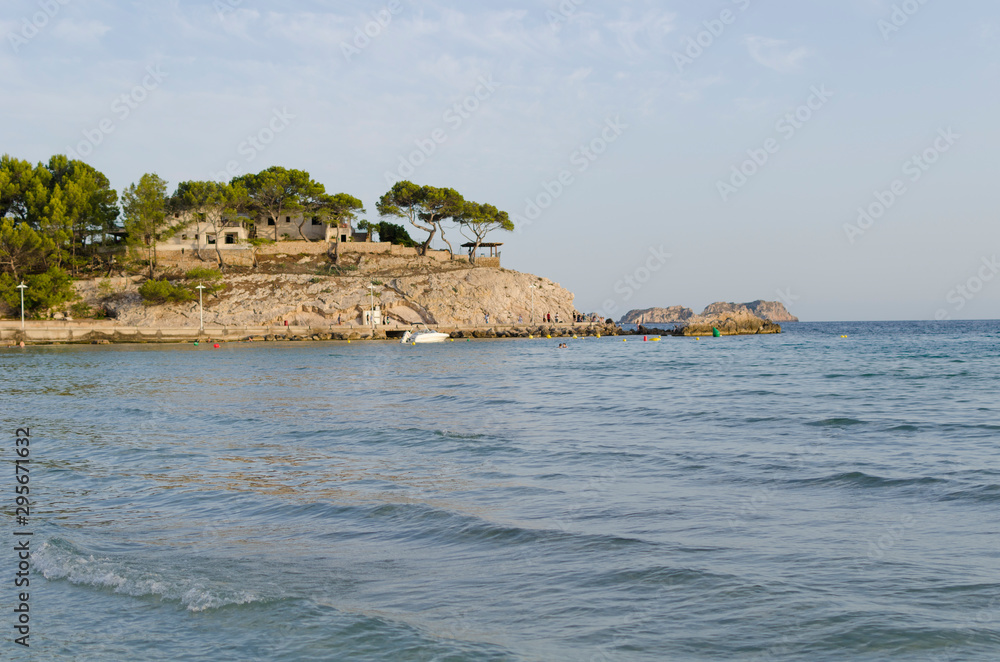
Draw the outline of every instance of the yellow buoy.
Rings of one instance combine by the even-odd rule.
[[[533,335],[529,334],[528,338],[531,339],[533,339]]]
[[[600,332],[599,334],[598,332],[596,335],[597,338],[600,338],[601,336]]]
[[[546,336],[547,339],[551,339],[552,336],[548,334]]]

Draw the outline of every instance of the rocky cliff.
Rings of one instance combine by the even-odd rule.
[[[690,318],[674,330],[674,335],[696,336],[713,334],[713,329],[718,329],[722,335],[747,335],[781,333],[781,329],[779,325],[771,321],[757,316],[751,309],[744,305],[738,305],[722,302],[718,302],[706,307],[702,314]]]
[[[702,316],[734,313],[744,308],[758,317],[775,322],[799,322],[798,318],[790,314],[781,302],[757,300],[743,304],[721,302],[713,303],[704,310]]]
[[[325,256],[305,257],[294,263],[298,273],[277,273],[227,272],[223,291],[204,298],[205,323],[215,325],[282,325],[286,321],[293,325],[327,326],[339,323],[361,325],[363,312],[371,307],[372,297],[368,284],[375,282],[375,303],[392,323],[463,324],[483,324],[488,313],[490,323],[529,323],[533,300],[535,320],[540,321],[543,313],[569,322],[575,312],[572,293],[545,278],[500,268],[476,267],[458,261],[441,263],[430,259],[371,255],[362,257],[339,276],[324,275]],[[198,301],[150,306],[143,305],[138,289],[141,277],[82,281],[75,284],[84,301],[95,308],[106,308],[119,324],[131,326],[199,326]]]
[[[758,300],[747,303],[738,303],[718,302],[708,305],[700,315],[695,315],[690,308],[675,306],[664,308],[652,308],[628,311],[619,321],[620,324],[674,324],[691,323],[735,315],[741,316],[745,312],[764,320],[775,322],[799,322],[798,318],[790,314],[780,302]]]
[[[627,313],[619,320],[619,324],[671,324],[684,322],[693,317],[694,313],[692,309],[680,306],[673,306],[666,308],[651,308],[639,310],[632,310]]]

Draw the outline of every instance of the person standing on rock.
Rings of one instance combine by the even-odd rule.
[[[489,325],[489,313],[486,313],[484,314],[485,324]]]

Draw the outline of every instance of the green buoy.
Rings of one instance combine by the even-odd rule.
[[[720,337],[721,333],[718,328],[714,327],[713,327],[712,331],[713,333],[713,337]]]

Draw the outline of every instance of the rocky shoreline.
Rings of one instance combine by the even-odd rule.
[[[84,344],[92,345],[131,344],[223,343],[246,342],[398,341],[407,330],[416,330],[423,325],[385,327],[377,327],[374,332],[369,328],[352,326],[302,327],[206,327],[204,331],[189,327],[170,327],[116,326],[112,323],[87,324],[78,322],[30,324],[24,330],[10,322],[0,323],[0,341],[9,346],[23,342],[29,345],[51,345]],[[643,326],[627,329],[615,323],[596,323],[457,327],[439,324],[432,328],[449,334],[451,340],[571,338],[596,338],[621,336],[655,338],[674,336],[713,336],[712,327],[663,329]],[[721,335],[747,334],[743,327],[736,333],[724,326]],[[760,330],[759,333],[775,333],[779,331]]]

